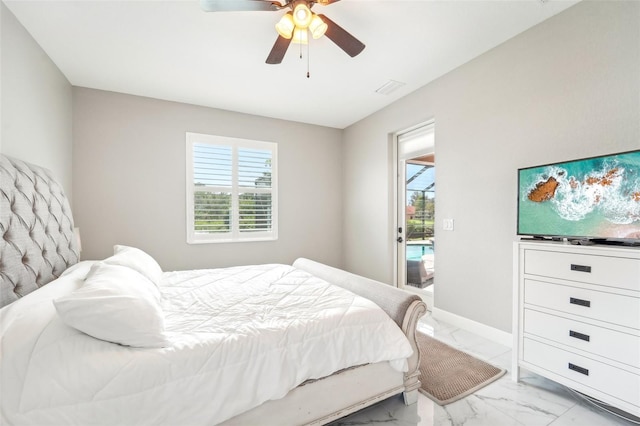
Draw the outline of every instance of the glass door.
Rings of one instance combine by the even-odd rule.
[[[399,134],[397,139],[398,151],[398,188],[397,192],[398,220],[397,239],[398,279],[399,287],[417,292],[428,299],[433,297],[435,277],[435,238],[434,225],[435,203],[435,165],[434,142],[434,124],[430,123],[407,132]],[[433,306],[433,300],[428,306]]]
[[[433,279],[435,274],[434,265],[435,242],[434,235],[435,189],[435,167],[433,154],[424,157],[408,160],[405,165],[405,244],[405,252],[407,273],[405,284],[418,288],[425,288],[433,284]]]

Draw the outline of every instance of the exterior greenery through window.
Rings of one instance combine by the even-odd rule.
[[[274,143],[192,133],[187,133],[187,243],[196,243],[246,241],[277,240],[277,145]]]

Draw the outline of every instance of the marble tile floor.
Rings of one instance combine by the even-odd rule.
[[[501,378],[467,397],[442,407],[420,393],[417,405],[405,406],[400,395],[391,398],[332,423],[331,426],[368,425],[380,424],[397,426],[501,426],[505,425],[550,426],[626,426],[639,424],[630,422],[596,408],[567,388],[525,370],[519,383],[513,382],[509,371]],[[507,370],[511,370],[511,349],[469,332],[438,321],[429,314],[420,321],[418,329],[450,345]]]

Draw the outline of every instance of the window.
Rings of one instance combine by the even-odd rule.
[[[273,240],[277,240],[277,144],[273,143],[191,133],[187,133],[187,243],[204,243]]]

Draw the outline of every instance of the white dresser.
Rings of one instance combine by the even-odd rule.
[[[516,382],[519,378],[519,366],[640,417],[640,248],[613,246],[582,246],[550,242],[515,242],[514,247],[514,309],[513,330],[514,342],[512,375]]]

